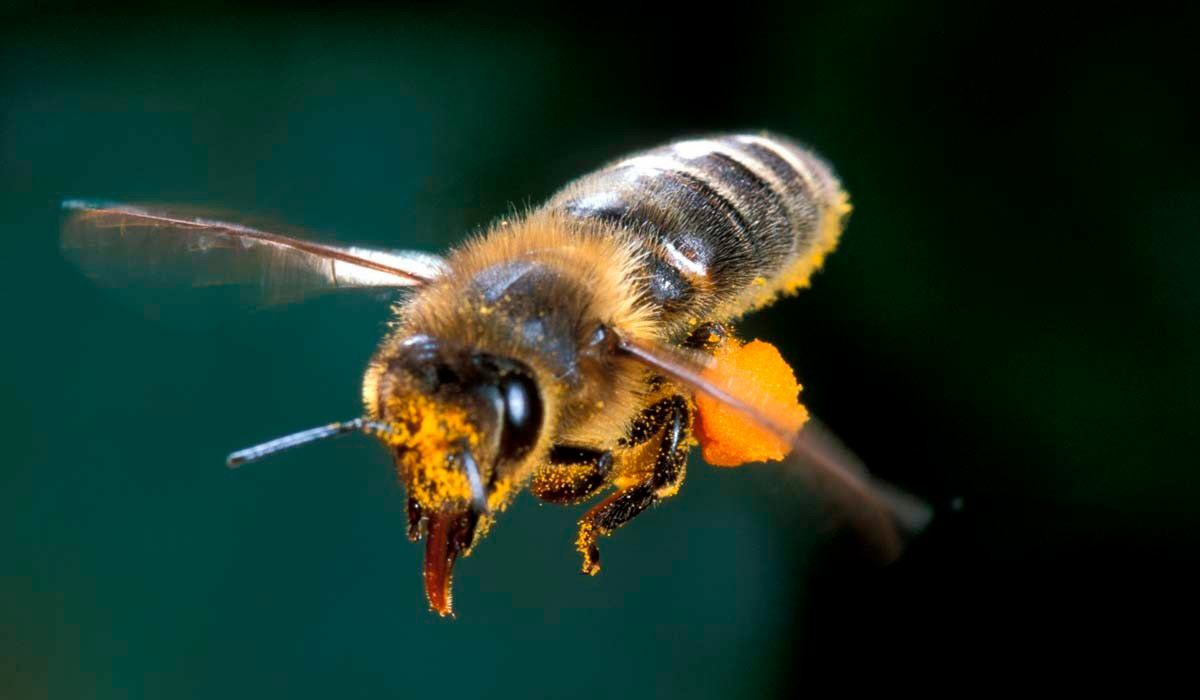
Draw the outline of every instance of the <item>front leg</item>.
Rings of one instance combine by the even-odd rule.
[[[563,504],[578,503],[590,497],[605,484],[613,465],[613,456],[611,452],[556,444],[550,451],[548,463],[535,472],[530,487],[532,494],[542,501]]]
[[[651,474],[643,481],[618,491],[588,511],[580,522],[577,548],[584,557],[582,572],[594,576],[600,570],[599,553],[596,541],[598,537],[608,535],[656,502],[677,492],[684,478],[687,455],[689,450],[688,439],[691,420],[689,404],[685,397],[677,395],[662,400],[647,408],[632,425],[630,433],[622,442],[627,445],[644,442],[660,432],[662,436]]]

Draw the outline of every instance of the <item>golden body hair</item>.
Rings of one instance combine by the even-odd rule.
[[[640,289],[639,277],[643,274],[642,254],[635,238],[608,225],[573,222],[553,210],[543,209],[516,220],[504,220],[449,254],[443,275],[397,308],[393,331],[381,346],[364,377],[363,396],[369,417],[383,416],[381,400],[393,391],[386,369],[397,348],[414,335],[449,339],[476,352],[521,359],[535,374],[550,429],[543,430],[535,447],[507,480],[509,486],[492,507],[501,510],[544,460],[551,444],[569,444],[599,449],[613,449],[624,428],[647,401],[647,369],[635,363],[616,361],[602,353],[556,353],[556,343],[586,348],[591,334],[602,324],[629,338],[660,340],[661,327]],[[436,508],[444,498],[467,498],[464,483],[455,494],[431,494],[425,508]],[[537,279],[517,290],[509,290],[514,282],[533,276]]]

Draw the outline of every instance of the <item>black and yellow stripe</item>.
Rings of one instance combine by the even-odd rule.
[[[645,277],[648,295],[661,310],[662,320],[672,325],[738,315],[778,292],[797,285],[792,281],[808,259],[818,263],[837,236],[829,234],[830,214],[844,214],[844,196],[831,170],[816,155],[782,138],[764,136],[736,135],[677,142],[619,160],[568,185],[551,199],[547,206],[580,221],[602,221],[634,233],[644,243],[648,268]]]

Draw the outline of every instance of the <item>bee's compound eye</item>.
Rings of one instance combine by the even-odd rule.
[[[505,406],[504,424],[500,449],[502,459],[518,459],[526,454],[537,442],[541,429],[543,409],[539,394],[535,383],[527,374],[509,374],[501,380],[499,387]]]

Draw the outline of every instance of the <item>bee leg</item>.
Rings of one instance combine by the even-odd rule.
[[[719,322],[706,322],[698,325],[684,342],[684,346],[697,350],[709,352],[714,352],[727,342],[733,335],[732,329],[726,324]]]
[[[600,570],[599,553],[596,540],[623,525],[651,505],[676,493],[683,481],[688,451],[688,432],[691,418],[689,404],[686,398],[676,395],[663,400],[646,409],[636,422],[625,444],[638,444],[661,432],[662,436],[651,476],[644,481],[618,491],[588,511],[581,520],[577,546],[584,559],[582,572],[593,576]]]
[[[550,451],[548,464],[535,472],[530,488],[535,497],[543,501],[562,504],[572,504],[586,499],[604,486],[613,464],[612,452],[556,444]]]
[[[409,540],[414,542],[420,540],[422,536],[422,525],[425,519],[425,513],[417,500],[409,496],[407,503],[407,528],[406,533]]]

